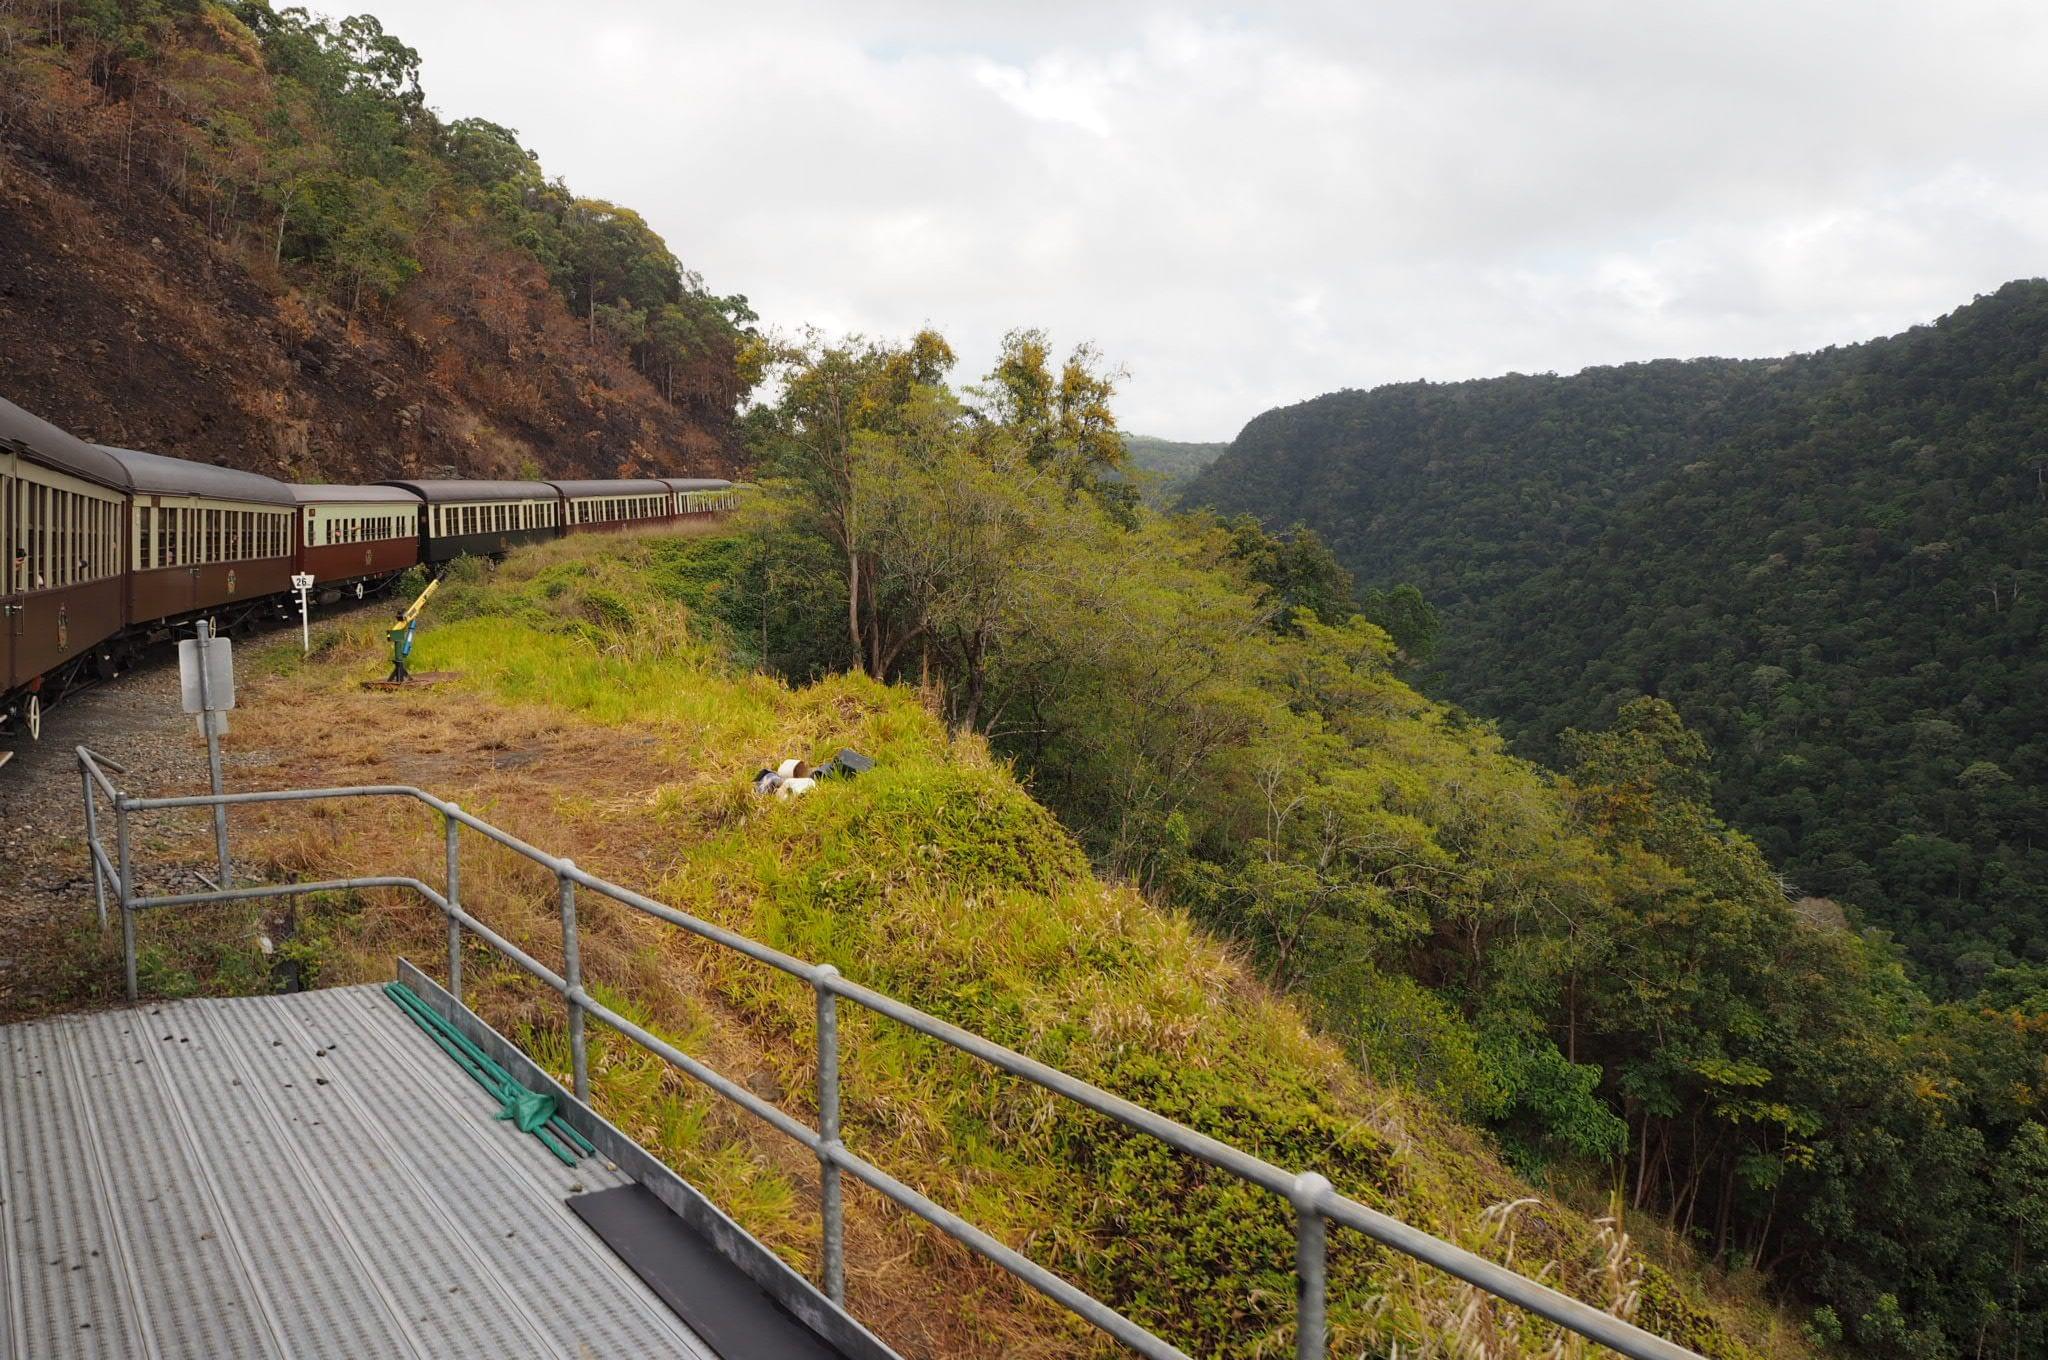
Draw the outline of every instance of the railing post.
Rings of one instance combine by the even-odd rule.
[[[1327,1224],[1320,1210],[1321,1198],[1332,1188],[1328,1179],[1311,1171],[1297,1175],[1290,1196],[1296,1217],[1297,1257],[1297,1360],[1325,1360],[1327,1348],[1326,1295],[1326,1250]]]
[[[130,815],[127,796],[117,791],[115,798],[117,849],[119,876],[117,887],[122,918],[125,984],[127,999],[132,1003],[138,1000],[138,987],[133,905],[134,895],[131,852]]]
[[[831,1156],[843,1146],[840,1133],[839,1065],[836,995],[830,988],[830,981],[839,976],[837,969],[827,963],[816,968],[813,980],[816,998],[817,1028],[817,1092],[820,1145],[819,1149],[823,1288],[834,1305],[845,1305],[843,1208],[841,1170]]]
[[[92,877],[99,928],[104,932],[108,924],[107,906],[104,879],[99,863],[97,821],[92,774],[82,757],[80,767],[84,799],[85,822],[88,840],[88,867]]]
[[[568,871],[575,869],[573,861],[564,859],[560,876],[560,898],[564,946],[564,978],[567,986],[568,1024],[571,1052],[574,1093],[579,1101],[589,1101],[589,1090],[583,1011],[580,999],[582,989],[575,903],[575,884]]]
[[[463,996],[462,968],[463,931],[456,913],[459,908],[459,823],[454,815],[457,805],[451,803],[444,816],[445,826],[446,860],[445,894],[449,911],[447,923],[448,939],[448,989],[452,998],[460,1005]]]

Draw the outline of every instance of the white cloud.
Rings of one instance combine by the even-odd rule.
[[[1919,3],[1730,0],[1712,5],[1445,2],[1399,9],[1320,0],[1243,10],[1047,0],[1029,5],[778,1],[742,7],[643,0],[591,0],[572,14],[538,0],[379,0],[374,12],[423,54],[428,95],[449,116],[481,115],[515,127],[576,190],[638,207],[714,289],[747,293],[771,324],[895,333],[936,323],[977,369],[1012,325],[1043,324],[1062,342],[1091,339],[1130,371],[1121,408],[1128,428],[1186,438],[1224,438],[1262,408],[1341,387],[1700,353],[1764,354],[1854,340],[1924,320],[2048,261],[2048,169],[2038,131],[2048,120],[2048,7],[1995,0]]]

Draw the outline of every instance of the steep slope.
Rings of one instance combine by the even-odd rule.
[[[1640,1277],[1640,1320],[1720,1358],[1809,1356],[1781,1317],[1702,1300],[1687,1255],[1607,1257],[1608,1227],[1534,1193],[1476,1134],[1399,1080],[1369,1077],[1260,982],[1238,954],[1177,915],[1095,877],[1075,843],[976,738],[952,739],[912,690],[839,675],[799,689],[735,669],[682,603],[713,578],[697,552],[663,537],[554,543],[452,581],[420,646],[424,664],[462,671],[459,688],[395,704],[358,686],[379,645],[373,622],[326,632],[305,664],[294,645],[277,650],[229,740],[257,783],[417,781],[582,864],[899,996],[1284,1163],[1322,1166],[1345,1190],[1608,1304]],[[1292,1237],[1284,1208],[869,1016],[850,1011],[842,1026],[848,1144],[1204,1357],[1282,1354],[1290,1348]],[[586,896],[582,965],[602,996],[804,1118],[812,1088],[809,993],[749,964]],[[853,1305],[910,1356],[1086,1357],[1121,1353],[872,1196],[849,1194]],[[593,1083],[599,1103],[800,1266],[815,1265],[815,1166],[798,1148],[594,1030]],[[1553,1336],[1445,1279],[1342,1235],[1333,1244],[1334,1317],[1343,1354],[1550,1356]],[[401,806],[360,806],[337,818],[283,809],[244,830],[242,858],[288,875],[428,871],[441,842]],[[397,897],[367,894],[302,910],[285,951],[324,982],[386,976],[394,952],[432,960],[443,942],[434,920]],[[506,935],[548,958],[559,928],[550,882],[479,843],[464,864],[465,899]],[[478,950],[465,970],[470,998],[558,1066],[566,1058],[556,1004]],[[788,803],[753,798],[747,781],[762,761],[847,745],[876,757],[874,772]],[[193,918],[155,918],[144,943],[159,979],[212,977]],[[334,718],[309,737],[301,715],[315,706]]]
[[[1919,961],[1955,986],[1972,987],[1998,966],[2048,960],[2048,856],[2034,830],[2048,806],[2048,661],[2042,646],[2043,551],[2048,549],[2048,284],[2015,283],[1933,324],[1887,340],[1769,363],[1649,364],[1577,375],[1344,393],[1258,418],[1190,496],[1321,529],[1366,585],[1413,581],[1445,609],[1444,640],[1428,684],[1505,726],[1530,751],[1546,754],[1563,727],[1601,723],[1633,693],[1661,694],[1709,737],[1720,763],[1720,806],[1786,868],[1800,891],[1841,899],[1899,935]]]
[[[698,291],[639,219],[550,186],[503,128],[440,121],[422,102],[415,55],[364,19],[336,27],[247,5],[164,2],[0,10],[0,393],[57,423],[102,440],[291,476],[343,480],[439,469],[471,474],[721,471],[733,466],[732,410],[744,391],[732,314]],[[576,315],[572,265],[623,240],[667,314],[600,280]],[[655,319],[695,324],[684,365],[649,339]]]

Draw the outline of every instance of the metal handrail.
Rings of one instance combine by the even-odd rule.
[[[1325,1360],[1326,1233],[1329,1222],[1347,1227],[1634,1360],[1702,1360],[1695,1353],[1337,1192],[1315,1171],[1294,1173],[844,977],[830,964],[812,964],[588,873],[414,785],[382,785],[151,798],[121,795],[100,768],[113,764],[82,746],[76,752],[82,769],[96,894],[106,876],[121,909],[127,996],[138,1000],[133,918],[139,910],[369,888],[410,889],[447,918],[449,992],[461,1001],[463,933],[467,931],[564,998],[567,1007],[573,1087],[579,1100],[590,1098],[584,1018],[594,1018],[810,1150],[819,1161],[822,1227],[821,1286],[836,1306],[845,1306],[842,1173],[847,1173],[985,1257],[1140,1354],[1160,1360],[1190,1360],[1182,1351],[844,1147],[839,1126],[838,1000],[850,1001],[1282,1197],[1296,1217],[1297,1360]],[[812,1128],[600,1002],[582,984],[575,902],[581,887],[800,979],[815,991],[818,1028],[817,1093],[820,1126]],[[129,820],[138,811],[238,806],[364,797],[399,797],[421,802],[442,816],[446,845],[446,890],[406,876],[363,877],[152,896],[135,893]],[[463,826],[546,868],[557,878],[563,927],[564,971],[558,974],[466,911],[460,904],[460,838]],[[111,861],[99,844],[92,791],[97,783],[115,805],[117,849]]]

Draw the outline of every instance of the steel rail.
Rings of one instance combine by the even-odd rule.
[[[382,888],[414,891],[444,914],[449,925],[449,974],[459,1000],[462,934],[466,930],[563,998],[568,1008],[572,1075],[579,1099],[589,1091],[582,1021],[594,1018],[812,1152],[820,1164],[823,1227],[822,1282],[828,1296],[843,1307],[843,1229],[838,1182],[842,1171],[920,1217],[1138,1353],[1156,1360],[1189,1360],[1183,1351],[846,1148],[839,1136],[839,1027],[834,1001],[843,998],[1285,1199],[1296,1221],[1297,1360],[1326,1356],[1326,1234],[1329,1223],[1348,1228],[1634,1360],[1701,1360],[1698,1354],[1337,1192],[1313,1170],[1294,1173],[841,975],[835,967],[806,961],[595,876],[414,785],[379,785],[148,798],[122,796],[99,768],[103,759],[80,746],[77,755],[91,782],[98,782],[116,806],[118,866],[89,831],[93,868],[113,882],[120,902],[130,1000],[136,997],[133,915],[141,910],[314,893]],[[818,1128],[814,1129],[591,996],[581,979],[575,897],[579,886],[808,983],[818,997]],[[446,830],[447,893],[408,876],[376,876],[142,897],[134,894],[128,818],[136,811],[227,807],[365,797],[408,797],[441,814]],[[463,826],[552,872],[561,901],[565,973],[556,973],[459,904],[459,832]]]

